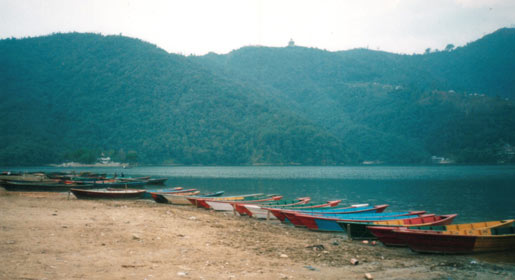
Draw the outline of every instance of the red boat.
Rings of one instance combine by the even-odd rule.
[[[428,226],[435,226],[446,225],[451,224],[457,215],[458,214],[443,215],[425,214],[418,217],[405,219],[386,221],[361,222],[347,221],[339,221],[338,223],[347,233],[350,239],[377,239],[375,235],[371,232],[370,228],[377,226],[381,226],[384,228],[388,228],[397,229],[401,227]]]
[[[412,211],[410,212],[403,212],[375,213],[371,212],[369,213],[347,214],[319,215],[311,215],[300,213],[286,213],[287,217],[293,219],[292,223],[297,226],[307,227],[310,229],[320,231],[324,231],[345,232],[345,230],[337,223],[343,221],[364,222],[379,221],[396,220],[412,218],[425,214],[425,211]]]
[[[459,234],[462,233],[477,233],[481,231],[497,228],[511,227],[515,221],[515,220],[501,220],[499,221],[494,221],[460,224],[455,224],[436,226],[419,226],[409,227],[413,230],[418,230],[445,231],[449,233]],[[394,227],[376,226],[369,226],[368,228],[370,232],[380,240],[385,246],[406,246],[405,241],[393,230],[400,229],[408,229],[408,227],[402,227],[398,228]]]
[[[356,204],[349,207],[342,208],[338,208],[326,209],[328,208],[321,209],[317,209],[297,211],[283,211],[282,214],[287,218],[289,222],[299,227],[305,227],[304,222],[299,219],[296,215],[320,216],[325,214],[329,214],[333,215],[338,214],[348,214],[373,213],[381,213],[390,205],[384,204],[385,205],[370,206],[367,204]]]
[[[328,201],[327,203],[321,204],[315,204],[307,206],[292,207],[282,208],[275,208],[263,207],[263,209],[265,209],[269,211],[282,222],[284,222],[286,218],[286,216],[281,212],[284,211],[291,211],[307,209],[320,208],[325,208],[334,207],[338,205],[341,201],[342,200],[336,200],[334,201]]]
[[[242,203],[234,203],[233,206],[236,211],[241,215],[247,215],[250,217],[254,216],[253,212],[248,209],[247,206],[252,205],[252,206],[256,206],[258,208],[266,207],[289,206],[294,206],[307,204],[310,200],[310,198],[308,197],[304,197],[291,201],[284,201],[266,202],[259,204],[254,204],[246,202]],[[258,209],[253,208],[254,212]]]
[[[417,252],[428,253],[461,254],[484,252],[509,251],[515,250],[515,226],[506,228],[497,228],[485,230],[481,230],[470,233],[465,232],[458,234],[450,234],[446,231],[432,231],[401,229],[395,229],[393,232],[397,233],[397,238],[401,239],[410,249]]]

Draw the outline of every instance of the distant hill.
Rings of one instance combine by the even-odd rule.
[[[483,163],[514,162],[515,136],[515,108],[512,100],[515,96],[514,67],[515,29],[502,29],[464,47],[421,55],[400,55],[363,49],[335,52],[294,46],[281,48],[245,47],[225,55],[210,54],[200,57],[169,54],[155,46],[139,40],[125,37],[74,33],[23,39],[0,40],[0,127],[5,133],[0,134],[0,165],[18,165],[56,163],[68,160],[91,162],[102,152],[116,160],[155,164],[167,163],[186,164],[300,164],[309,165],[354,164],[364,162],[380,162],[392,164],[418,164],[431,162],[431,156],[445,157],[459,163]]]
[[[365,49],[356,49],[347,51],[331,52],[311,48],[297,47],[274,48],[264,47],[245,47],[224,55],[209,54],[200,58],[205,62],[223,67],[224,69],[238,73],[247,78],[251,77],[257,79],[261,83],[270,83],[292,91],[295,87],[307,85],[332,85],[343,82],[375,82],[385,84],[410,86],[423,89],[448,91],[449,90],[472,93],[480,93],[492,96],[515,98],[515,78],[512,74],[515,70],[515,28],[503,28],[463,47],[453,48],[448,51],[438,51],[420,55],[402,55]],[[296,77],[304,82],[300,85],[294,81]]]
[[[229,76],[260,88],[279,99],[297,114],[309,119],[330,131],[360,155],[359,160],[401,163],[420,163],[435,155],[451,158],[458,162],[504,162],[514,158],[510,155],[514,140],[515,116],[511,99],[515,98],[515,48],[515,29],[504,28],[484,37],[463,47],[420,55],[401,55],[364,49],[336,52],[300,47],[271,48],[265,47],[246,47],[224,55],[209,54],[195,59]]]
[[[169,54],[153,45],[138,40],[117,36],[103,36],[92,34],[56,34],[56,35],[18,40],[0,40],[0,98],[0,125],[3,132],[1,136],[0,161],[2,165],[47,163],[68,160],[94,160],[96,155],[103,151],[113,156],[115,160],[125,160],[130,151],[134,159],[144,163],[223,164],[273,163],[278,164],[303,163],[316,164],[349,162],[352,152],[347,151],[343,142],[323,129],[284,110],[258,91],[217,75],[182,56]]]

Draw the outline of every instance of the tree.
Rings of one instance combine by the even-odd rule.
[[[132,150],[127,152],[126,158],[129,163],[134,163],[138,162],[138,155],[136,151],[132,151]]]
[[[453,50],[455,47],[453,44],[447,44],[445,48],[445,51],[449,52]]]

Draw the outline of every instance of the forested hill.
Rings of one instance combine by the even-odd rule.
[[[0,40],[0,129],[0,165],[16,165],[56,163],[68,160],[91,162],[102,153],[112,156],[115,160],[154,164],[168,163],[187,164],[312,164],[354,164],[366,161],[406,164],[429,163],[433,155],[449,158],[460,163],[514,162],[515,130],[515,107],[510,98],[515,97],[514,66],[515,33],[513,29],[502,29],[464,47],[420,55],[400,55],[363,49],[339,52],[331,52],[294,46],[282,48],[246,47],[224,55],[208,55],[200,57],[186,57],[168,53],[146,42],[125,37],[73,33],[23,39]]]
[[[450,46],[447,50],[430,52],[422,55],[402,55],[364,49],[336,52],[293,46],[281,48],[257,47],[245,47],[224,55],[209,54],[194,59],[249,85],[262,88],[279,99],[297,114],[305,117],[327,129],[359,155],[359,160],[395,163],[417,163],[424,162],[433,155],[452,159],[456,162],[467,163],[502,162],[513,161],[513,154],[515,119],[513,101],[515,92],[515,29],[506,29],[499,30],[465,46],[456,48]]]
[[[348,162],[354,157],[341,140],[319,127],[289,112],[258,91],[214,74],[182,56],[169,54],[153,45],[138,40],[117,36],[103,36],[92,34],[59,34],[50,36],[18,40],[4,40],[0,42],[0,124],[1,128],[0,165],[39,164],[69,160],[92,161],[102,152],[113,156],[115,160],[126,161],[130,151],[131,160],[143,163],[219,164],[275,163],[298,163],[315,164]]]
[[[358,49],[336,52],[329,52],[318,49],[293,46],[281,48],[261,47],[245,47],[224,55],[209,54],[199,58],[212,66],[221,66],[224,71],[231,71],[243,77],[258,80],[260,84],[273,85],[289,92],[298,92],[298,88],[307,86],[322,87],[332,86],[342,82],[375,82],[384,84],[412,86],[420,89],[468,92],[485,94],[490,96],[508,97],[515,98],[515,33],[515,28],[504,28],[457,49],[451,44],[447,50],[434,50],[425,54],[413,55],[402,55],[366,49]]]

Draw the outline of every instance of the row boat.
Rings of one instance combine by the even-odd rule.
[[[129,181],[109,180],[104,180],[100,181],[94,181],[93,185],[97,188],[136,188],[143,187],[146,183],[146,181]]]
[[[147,180],[147,184],[154,185],[163,185],[168,178],[151,178]]]
[[[304,205],[289,207],[261,207],[266,210],[267,210],[282,222],[287,222],[286,216],[285,216],[283,212],[286,211],[295,211],[300,209],[323,208],[334,207],[338,205],[341,201],[342,200],[337,200],[333,201],[329,201],[325,203],[309,203]]]
[[[80,189],[92,189],[96,187],[92,184],[72,183],[57,182],[55,181],[46,181],[42,182],[32,181],[3,181],[1,184],[6,190],[11,191],[29,191],[64,192],[68,192],[71,188]]]
[[[78,199],[139,199],[143,197],[145,190],[129,189],[116,189],[118,190],[110,189],[112,190],[104,189],[94,189],[90,190],[76,189],[69,189]]]
[[[401,212],[379,213],[369,213],[347,214],[316,215],[310,215],[291,212],[286,212],[285,215],[295,226],[306,227],[312,230],[320,231],[341,232],[345,232],[345,229],[338,224],[339,221],[352,221],[359,222],[380,221],[404,219],[417,217],[425,213],[425,211],[413,211],[409,212]]]
[[[185,197],[185,198],[189,197],[193,197],[201,193],[197,190],[194,191],[188,192],[172,193],[174,194],[168,193],[151,193],[151,195],[154,200],[159,203],[171,203],[170,196],[176,197]],[[187,202],[190,204],[192,203]]]
[[[369,231],[370,226],[380,226],[396,228],[405,227],[426,226],[430,226],[447,225],[452,223],[457,214],[443,215],[425,214],[418,217],[413,218],[396,220],[380,221],[361,222],[347,221],[339,221],[337,222],[346,232],[349,238],[354,240],[361,239],[376,239],[374,235]]]
[[[206,200],[210,200],[231,201],[241,201],[254,200],[262,198],[265,196],[263,193],[257,193],[255,194],[238,195],[232,196],[223,196],[212,198],[198,197],[194,197],[188,198],[193,205],[200,208],[210,209],[210,207],[207,203]]]
[[[207,200],[205,201],[210,207],[210,208],[216,211],[235,211],[235,206],[239,201],[241,204],[241,200],[234,201],[220,200]],[[274,195],[269,195],[262,198],[257,199],[253,200],[244,200],[246,204],[257,204],[265,202],[273,201],[277,201],[282,199],[282,196]]]
[[[184,189],[181,187],[174,187],[176,188],[154,189],[145,189],[146,191],[143,198],[150,199],[152,199],[151,193],[157,193],[162,194],[167,193],[165,194],[170,194],[187,193],[197,191],[196,189]]]
[[[421,230],[399,229],[394,230],[398,238],[402,240],[410,249],[416,252],[427,253],[459,254],[485,252],[491,252],[515,250],[515,226],[490,229],[477,231],[470,233],[465,232],[460,234],[449,234],[444,231],[427,231]]]
[[[299,210],[322,209],[327,209],[335,207],[343,200],[334,200],[332,201],[328,201],[325,203],[316,203],[318,202],[312,203],[314,202],[299,205],[287,206],[289,205],[280,206],[280,205],[272,207],[275,209],[279,209],[288,210],[286,209],[293,210]]]
[[[237,203],[233,205],[235,209],[241,216],[245,215],[256,218],[261,219],[269,218],[274,216],[269,214],[271,212],[261,207],[268,207],[293,206],[306,204],[310,201],[310,197],[302,197],[304,198],[299,198],[295,200],[287,201],[283,201],[283,200],[266,203],[258,204]]]
[[[217,197],[223,195],[224,191],[219,191],[217,192],[205,194],[189,194],[179,193],[175,194],[163,193],[152,193],[152,197],[156,202],[163,203],[168,203],[176,205],[192,205],[192,204],[189,199],[190,198],[202,198]]]
[[[295,221],[288,220],[286,213],[298,214],[315,215],[323,215],[324,213],[335,214],[335,213],[342,214],[354,214],[370,212],[381,213],[389,205],[370,206],[367,204],[356,204],[349,206],[345,207],[333,208],[315,208],[307,210],[282,209],[268,209],[273,215],[283,222],[291,223],[295,224]],[[337,212],[329,212],[333,210]]]
[[[303,214],[316,215],[341,214],[354,214],[368,212],[382,213],[389,205],[387,204],[372,206],[367,205],[369,204],[357,204],[350,207],[338,208],[325,208],[319,209],[299,210],[295,210],[298,212]]]
[[[446,232],[447,234],[458,235],[467,234],[471,235],[476,234],[476,235],[494,228],[501,228],[510,227],[514,224],[515,220],[510,220],[491,221],[461,224],[454,224],[439,226],[430,226],[412,227],[411,230],[433,231]],[[399,237],[399,235],[393,230],[398,229],[408,229],[407,227],[399,228],[380,226],[369,226],[368,228],[370,232],[382,242],[385,246],[406,246],[405,241]]]

